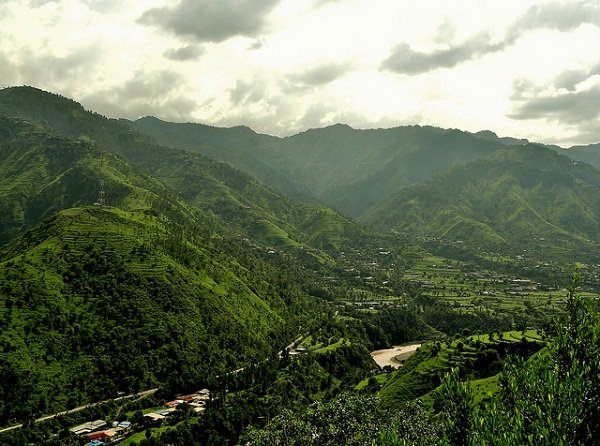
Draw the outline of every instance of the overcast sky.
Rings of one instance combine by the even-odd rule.
[[[153,0],[131,2],[119,0],[0,0],[0,86],[31,85],[73,98],[88,108],[111,117],[138,118],[149,114],[171,121],[193,121],[222,126],[245,124],[260,132],[282,135],[341,122],[360,128],[421,124],[474,131],[490,129],[502,136],[524,137],[537,141],[567,145],[600,141],[600,0],[581,1],[471,0]]]

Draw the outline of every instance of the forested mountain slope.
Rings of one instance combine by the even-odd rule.
[[[316,202],[317,200],[310,191],[308,186],[302,183],[302,178],[294,175],[282,168],[278,146],[280,142],[279,138],[256,133],[248,127],[221,128],[192,123],[181,124],[166,122],[153,117],[144,117],[132,123],[133,127],[140,132],[149,136],[165,147],[173,147],[199,153],[212,159],[227,163],[247,173],[261,182],[290,197],[303,201]]]
[[[284,320],[289,324],[298,316],[291,313],[300,299],[290,284],[286,284],[285,299],[275,277],[258,257],[245,265],[219,248],[218,244],[210,245],[201,230],[181,226],[167,216],[152,209],[147,212],[132,212],[110,207],[80,207],[63,211],[7,246],[1,253],[0,277],[2,326],[2,356],[0,394],[4,404],[0,413],[1,423],[115,396],[118,391],[129,392],[156,386],[167,389],[179,389],[208,382],[218,373],[264,356],[284,344]],[[253,274],[259,268],[262,275]]]
[[[142,171],[159,180],[194,207],[202,210],[212,224],[219,221],[229,228],[253,239],[272,246],[288,246],[306,244],[317,249],[326,247],[338,249],[344,243],[356,238],[364,238],[371,235],[369,231],[330,209],[295,203],[279,193],[264,186],[253,178],[226,164],[214,161],[194,152],[170,149],[159,145],[151,139],[133,130],[127,121],[109,119],[83,109],[80,104],[68,99],[30,87],[16,87],[0,90],[0,112],[10,116],[15,116],[51,130],[55,134],[77,139],[81,145],[87,143],[119,155]],[[107,203],[119,204],[119,197],[107,188]],[[87,189],[89,193],[97,193],[97,183]],[[16,148],[23,142],[14,142]],[[319,229],[314,231],[317,220]],[[93,202],[87,195],[87,203]],[[58,172],[49,173],[49,178]]]
[[[165,185],[132,167],[124,160],[85,141],[63,138],[47,130],[15,118],[1,117],[0,122],[3,220],[1,225],[4,242],[23,232],[0,251],[0,309],[2,329],[0,376],[0,423],[27,417],[152,386],[177,389],[205,382],[217,373],[278,350],[294,332],[295,322],[311,305],[305,293],[300,291],[295,280],[274,266],[267,253],[255,251],[250,243],[237,238],[218,217],[189,205]],[[95,206],[101,179],[112,206]],[[24,232],[43,219],[43,224]]]
[[[600,173],[586,163],[578,163],[549,149],[534,145],[506,148],[487,158],[462,166],[422,184],[406,188],[384,203],[371,209],[365,216],[365,221],[381,229],[392,229],[418,235],[432,236],[490,250],[503,248],[518,251],[525,249],[536,250],[546,255],[570,260],[595,255],[596,244],[600,239]]]
[[[147,117],[134,122],[135,128],[168,145],[195,151],[225,161],[242,170],[249,172],[275,188],[289,193],[293,189],[283,184],[273,172],[279,172],[327,204],[357,218],[364,211],[401,187],[424,180],[455,165],[463,164],[485,155],[508,142],[488,134],[483,137],[460,131],[416,126],[385,129],[357,130],[341,124],[319,129],[313,129],[285,138],[278,138],[257,134],[244,127],[228,129],[214,128],[197,124],[184,124],[166,123],[155,118]],[[215,152],[215,144],[220,143],[221,148]]]
[[[376,235],[330,209],[296,204],[228,165],[209,160],[198,154],[161,147],[120,123],[81,110],[76,103],[43,92],[39,109],[26,100],[8,115],[7,107],[0,116],[0,202],[3,210],[0,273],[1,354],[0,425],[155,385],[172,392],[207,383],[220,373],[268,357],[298,335],[298,325],[309,327],[319,303],[309,293],[323,293],[322,278],[340,274],[341,268],[331,256],[348,247],[376,250],[395,240]],[[389,261],[401,267],[403,245],[396,245]],[[107,206],[95,206],[101,187],[105,193]],[[26,97],[39,94],[39,90],[25,89]]]
[[[590,164],[596,168],[600,170],[600,144],[589,144],[591,145],[579,146],[574,146],[567,149],[559,151],[559,152],[568,156],[576,160],[585,162]]]
[[[34,225],[62,209],[84,204],[92,204],[99,199],[100,180],[104,180],[104,189],[113,204],[132,209],[149,209],[160,194],[163,199],[174,201],[179,200],[163,184],[137,171],[122,159],[108,152],[100,150],[85,140],[75,140],[61,137],[45,129],[18,118],[0,116],[0,244],[5,243],[25,229]]]

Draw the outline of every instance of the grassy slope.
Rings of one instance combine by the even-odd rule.
[[[156,385],[184,385],[207,379],[222,367],[232,367],[274,348],[272,336],[280,330],[286,314],[277,294],[258,294],[256,290],[266,288],[261,283],[264,278],[252,278],[251,272],[232,258],[180,234],[168,218],[109,207],[69,208],[6,247],[3,253],[0,286],[2,293],[0,311],[3,315],[2,352],[7,369],[3,372],[27,378],[18,380],[12,395],[16,409],[45,412],[113,395],[118,391],[129,391]]]
[[[81,204],[89,204],[97,201],[100,178],[104,180],[107,197],[109,201],[125,208],[136,209],[148,209],[153,201],[160,195],[176,200],[166,187],[155,180],[134,170],[124,161],[109,153],[99,150],[87,142],[62,138],[44,129],[20,120],[0,116],[0,131],[3,135],[0,145],[1,160],[0,165],[0,207],[1,211],[0,242],[5,242],[24,229],[33,226],[61,209]]]
[[[5,241],[41,221],[45,223],[5,246],[1,252],[0,287],[0,312],[2,316],[2,356],[0,400],[14,402],[0,408],[0,418],[3,422],[113,395],[118,391],[161,384],[176,386],[205,379],[221,367],[232,366],[278,347],[276,340],[295,300],[294,292],[287,290],[285,303],[279,295],[278,278],[269,276],[274,271],[243,244],[230,248],[219,241],[229,233],[218,220],[212,234],[207,230],[212,217],[190,206],[163,184],[133,168],[128,162],[85,141],[68,139],[18,119],[0,117],[2,181],[0,185],[0,202],[14,210],[3,214],[2,234]],[[118,207],[86,207],[96,199],[99,180],[104,179],[108,201]],[[247,268],[256,268],[263,273],[259,276]],[[240,255],[245,265],[230,255]]]
[[[535,331],[524,332],[507,332],[503,334],[502,338],[490,340],[489,335],[477,335],[443,344],[438,348],[436,343],[428,343],[421,346],[417,353],[406,360],[402,368],[395,372],[385,383],[379,394],[384,405],[391,407],[395,407],[403,402],[423,397],[427,404],[431,405],[434,397],[429,393],[437,388],[443,376],[453,367],[457,367],[472,380],[474,389],[480,391],[478,395],[479,400],[486,398],[488,392],[493,391],[497,378],[492,377],[498,372],[498,365],[494,366],[492,362],[500,360],[510,353],[516,353],[527,356],[541,347],[541,340]],[[522,339],[526,339],[528,343],[522,344]]]

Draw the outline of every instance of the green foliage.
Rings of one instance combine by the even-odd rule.
[[[289,411],[285,411],[270,422],[265,429],[250,429],[240,441],[245,444],[258,446],[275,445],[349,445],[370,445],[372,440],[388,423],[387,415],[379,407],[374,397],[343,395],[327,403],[317,403],[309,407],[305,412],[298,414]]]
[[[470,440],[469,436],[471,432],[473,420],[470,418],[474,407],[474,400],[467,383],[460,382],[458,378],[458,370],[454,369],[447,374],[442,384],[441,390],[438,397],[444,407],[445,415],[443,420],[446,439],[451,446],[461,446],[469,444]]]
[[[120,391],[129,392],[158,385],[173,390],[205,382],[220,371],[260,357],[283,343],[283,317],[291,322],[302,313],[294,314],[295,302],[303,301],[300,293],[288,283],[284,305],[276,280],[272,280],[273,287],[259,294],[270,268],[263,261],[248,254],[248,265],[244,266],[221,250],[202,246],[193,235],[183,236],[172,222],[106,207],[68,210],[7,247],[0,276],[0,309],[3,313],[1,384],[2,423],[109,397]],[[248,270],[249,266],[262,267],[263,277],[256,277]],[[94,238],[84,236],[89,230]]]
[[[520,337],[516,338],[492,340],[485,344],[473,338],[460,338],[452,342],[429,342],[422,345],[417,352],[406,361],[401,368],[392,374],[379,393],[382,403],[387,407],[396,407],[407,401],[422,397],[426,401],[435,400],[433,406],[439,410],[446,405],[444,398],[440,398],[440,391],[431,392],[441,384],[447,374],[453,370],[455,374],[460,374],[461,378],[477,379],[490,377],[500,372],[502,361],[511,355],[517,355],[521,357],[529,357],[541,348],[541,344],[537,342],[529,342]],[[488,399],[487,390],[482,390],[483,394],[477,394],[478,400]]]
[[[600,434],[599,418],[600,372],[598,358],[600,347],[600,319],[597,312],[590,303],[574,297],[570,305],[569,317],[558,325],[556,337],[549,346],[548,354],[534,357],[528,361],[515,359],[506,363],[500,382],[502,390],[499,399],[481,407],[473,406],[467,387],[453,378],[448,381],[442,392],[451,402],[444,413],[446,420],[445,432],[452,444],[495,445],[580,445],[596,444]]]
[[[418,402],[408,404],[392,412],[382,409],[375,397],[362,395],[342,394],[329,402],[313,404],[303,411],[298,412],[286,411],[272,420],[263,428],[252,428],[246,431],[240,441],[241,444],[258,445],[375,445],[381,446],[404,445],[422,446],[436,444],[439,440],[439,426],[422,407]]]

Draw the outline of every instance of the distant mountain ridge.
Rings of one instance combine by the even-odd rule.
[[[320,208],[307,205],[299,206],[280,194],[267,188],[246,174],[226,164],[216,162],[197,153],[181,150],[171,150],[159,145],[155,141],[131,128],[130,121],[109,119],[87,111],[74,101],[29,87],[0,90],[0,113],[16,116],[27,125],[38,125],[44,134],[44,128],[50,129],[51,133],[69,138],[67,145],[100,147],[121,157],[141,170],[164,183],[188,202],[213,213],[218,217],[225,220],[228,227],[273,245],[302,244],[301,240],[318,240],[312,234],[308,234],[295,224],[307,221],[306,215],[314,215]],[[366,234],[366,230],[337,213],[329,211],[323,214],[336,226],[347,226],[347,233]],[[97,193],[97,183],[89,189],[92,195]],[[317,243],[329,243],[323,240]]]
[[[578,162],[539,145],[507,147],[485,158],[455,168],[442,175],[421,184],[405,188],[383,203],[371,209],[365,216],[365,222],[381,229],[392,229],[422,236],[427,235],[450,241],[460,241],[492,251],[500,249],[518,252],[524,249],[548,256],[574,261],[578,258],[592,259],[596,256],[597,244],[600,240],[600,173],[590,165]]]
[[[320,300],[349,295],[402,295],[404,283],[396,283],[409,256],[418,257],[420,250],[394,231],[464,245],[481,254],[534,252],[539,260],[597,262],[600,239],[600,172],[587,163],[569,158],[559,149],[496,136],[487,130],[480,134],[418,126],[358,131],[343,124],[311,130],[284,139],[258,134],[247,128],[220,129],[196,124],[169,124],[149,117],[136,122],[110,119],[86,110],[75,101],[30,87],[0,89],[0,350],[0,403],[0,425],[150,386],[176,390],[207,383],[215,375],[273,355],[298,334],[324,306]],[[574,148],[570,155],[593,158],[597,147]],[[103,180],[108,206],[94,206]],[[359,224],[340,212],[357,216],[366,224]],[[313,202],[329,202],[340,211]],[[266,185],[250,174],[257,171]],[[372,228],[391,232],[384,236]]]

